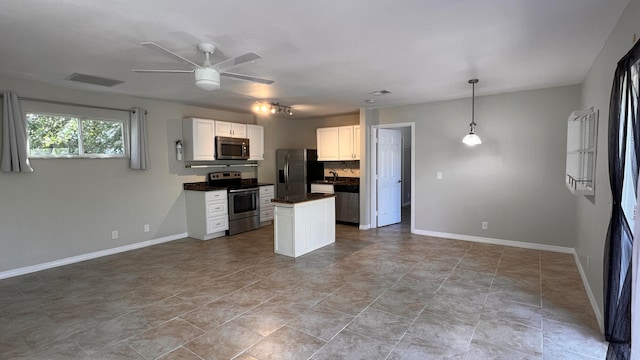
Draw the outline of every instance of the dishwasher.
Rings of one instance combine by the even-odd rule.
[[[336,221],[356,224],[359,224],[359,185],[344,185],[336,184],[334,187],[334,191],[336,195],[335,205],[336,203]]]

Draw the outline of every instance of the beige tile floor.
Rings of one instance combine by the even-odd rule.
[[[366,231],[338,224],[336,243],[296,259],[273,254],[272,226],[248,233],[209,241],[186,239],[0,281],[0,358],[5,359],[319,359],[604,359],[606,347],[571,255],[411,235],[404,224]]]

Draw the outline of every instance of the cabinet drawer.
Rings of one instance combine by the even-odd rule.
[[[262,222],[272,220],[274,219],[274,212],[273,208],[269,208],[271,209],[262,209],[260,212],[260,221]]]
[[[226,201],[227,200],[223,201],[207,201],[206,204],[206,216],[207,218],[216,216],[227,215],[228,213],[228,205]]]
[[[227,199],[227,193],[224,189],[220,191],[211,191],[205,192],[205,201],[223,200],[226,201]]]
[[[225,214],[225,216],[219,216],[207,219],[207,234],[209,234],[221,231],[228,230],[228,218]]]
[[[267,198],[265,197],[261,197],[260,200],[260,206],[261,208],[272,207],[273,205],[272,201],[271,203],[272,198],[271,197]]]
[[[267,196],[273,197],[274,193],[274,187],[273,185],[269,185],[267,186],[260,186],[259,191],[260,197]]]

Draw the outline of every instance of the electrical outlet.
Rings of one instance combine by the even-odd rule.
[[[483,230],[487,230],[488,228],[488,222],[484,221],[483,221],[481,225],[481,226]]]
[[[437,180],[442,180],[443,178],[443,173],[440,171],[438,171],[436,177]]]
[[[111,232],[111,236],[113,240],[118,239],[119,235],[117,230],[114,230]]]
[[[144,224],[144,232],[149,232],[150,230],[150,225],[148,224]]]

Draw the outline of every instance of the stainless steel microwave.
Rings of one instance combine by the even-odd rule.
[[[215,136],[216,152],[216,160],[245,160],[249,159],[249,139],[243,138],[233,138],[229,137]]]

